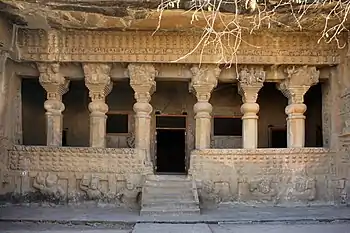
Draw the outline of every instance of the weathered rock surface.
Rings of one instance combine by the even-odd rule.
[[[107,0],[36,0],[0,0],[0,15],[8,19],[14,23],[31,28],[41,28],[45,29],[54,28],[60,28],[122,30],[155,30],[159,25],[160,11],[157,11],[162,1],[158,0],[123,0],[119,1]],[[310,6],[307,15],[297,22],[291,11],[291,6],[287,4],[287,6],[281,6],[277,8],[275,13],[261,22],[261,29],[268,28],[282,30],[300,30],[300,25],[305,30],[323,30],[325,19],[334,4],[323,5],[321,4]],[[196,1],[185,0],[166,8],[166,11],[162,11],[160,29],[167,30],[193,30],[202,28],[206,23],[203,15],[212,13],[208,11],[208,6],[204,5],[203,10],[198,13],[193,21],[193,11],[187,11],[190,9],[196,9]],[[252,12],[243,5],[236,9],[234,1],[224,1],[219,9],[223,13],[215,25],[218,29],[225,27],[220,22],[221,20],[226,23],[231,22],[236,12],[239,14],[237,19],[241,25],[251,28],[254,22],[257,23],[256,13]],[[330,18],[329,27],[340,22],[341,18],[335,19]],[[278,3],[270,0],[267,4],[271,9]],[[344,25],[349,24],[349,20],[345,20]],[[295,6],[297,12],[299,6]]]

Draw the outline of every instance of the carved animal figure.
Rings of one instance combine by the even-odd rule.
[[[265,178],[256,180],[250,182],[249,189],[254,199],[263,200],[272,201],[275,196],[277,195],[277,191],[276,186],[272,181],[272,179],[268,178]]]
[[[139,206],[138,200],[141,192],[141,188],[134,184],[132,181],[128,180],[127,179],[126,186],[117,194],[117,198],[123,203],[132,208],[138,208]]]
[[[101,187],[99,177],[91,175],[92,176],[85,175],[84,176],[80,183],[80,189],[85,192],[89,200],[97,200],[101,198],[102,196],[102,192],[100,191]]]
[[[288,200],[301,201],[311,201],[315,199],[316,195],[316,184],[315,179],[305,177],[301,176],[295,176],[290,179],[290,183],[291,185],[287,190],[287,198]]]
[[[35,178],[34,180],[33,187],[38,190],[45,196],[59,200],[64,198],[65,194],[65,192],[62,187],[58,184],[58,176],[54,174],[49,174],[45,177],[43,174],[39,173]]]

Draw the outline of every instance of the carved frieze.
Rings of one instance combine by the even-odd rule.
[[[313,174],[331,174],[332,154],[328,149],[322,148],[267,148],[265,149],[209,149],[192,151],[191,156],[191,169],[202,170],[209,164],[219,163],[226,166],[234,167],[238,170],[240,174],[248,174],[252,172],[248,164],[256,164],[254,171],[257,174],[270,174],[272,175],[284,172],[290,172],[296,167],[304,167],[309,172]]]
[[[227,58],[223,59],[222,56],[214,46],[208,47],[202,51],[199,49],[191,53],[200,40],[200,36],[192,33],[180,32],[159,32],[153,35],[153,32],[133,32],[93,31],[69,30],[60,32],[20,29],[17,43],[23,60],[32,61],[56,61],[67,62],[71,61],[88,62],[145,62],[164,63],[176,61],[180,63],[198,63],[201,55],[202,63],[216,63],[222,60],[229,60],[233,54],[227,54]],[[332,43],[318,42],[319,36],[312,33],[300,32],[278,33],[245,35],[245,43],[241,44],[237,52],[237,58],[232,61],[242,64],[337,64],[340,62],[340,53],[336,43]],[[184,59],[178,60],[178,59],[188,54]],[[175,43],[168,43],[172,41]]]
[[[191,153],[191,165],[190,174],[202,183],[204,189],[213,190],[215,182],[227,182],[230,186],[238,184],[238,193],[237,200],[252,203],[288,204],[299,203],[301,204],[319,200],[331,200],[327,193],[332,192],[332,188],[321,184],[325,184],[331,180],[329,178],[335,176],[332,166],[334,162],[331,157],[335,156],[329,150],[321,148],[312,148],[274,149],[258,149],[254,150],[246,149],[214,149],[196,150]],[[236,188],[230,188],[231,192],[226,194],[225,199],[235,199]]]
[[[66,193],[62,187],[58,182],[59,181],[59,177],[55,174],[48,174],[40,173],[34,178],[33,187],[33,188],[37,190],[44,196],[49,199],[60,200],[64,199]]]
[[[87,199],[92,200],[97,200],[102,198],[102,194],[101,189],[100,179],[97,175],[89,174],[85,174],[79,184],[80,189],[86,193]]]
[[[259,177],[261,178],[245,179],[241,180],[239,183],[239,199],[243,201],[247,200],[251,200],[263,202],[268,201],[275,201],[275,199],[278,194],[278,182],[271,177]]]
[[[293,202],[299,201],[304,202],[313,201],[316,197],[316,181],[314,178],[308,177],[304,174],[305,175],[292,175],[289,179],[287,185],[286,193],[285,195],[286,201],[295,201]]]
[[[73,148],[67,147],[63,148],[57,147],[15,146],[9,153],[9,170],[23,170],[53,172],[72,172],[119,173],[126,174],[132,171],[142,173],[144,166],[144,159],[139,157],[138,150],[132,149],[99,148]]]

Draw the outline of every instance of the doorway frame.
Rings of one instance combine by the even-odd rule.
[[[188,173],[188,158],[189,156],[188,151],[189,153],[188,146],[188,126],[189,124],[188,119],[188,115],[182,114],[166,114],[160,113],[162,114],[155,114],[154,117],[153,138],[154,136],[153,145],[153,168],[154,174],[166,174],[164,173],[158,173],[157,170],[157,131],[158,129],[167,130],[183,130],[185,134],[185,149],[184,153],[185,157],[184,156],[185,173],[180,173],[183,175],[187,175]],[[157,127],[157,117],[181,117],[185,118],[185,127],[183,128],[161,127]],[[169,173],[175,175],[178,173]]]

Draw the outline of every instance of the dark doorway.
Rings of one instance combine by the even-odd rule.
[[[287,133],[286,128],[270,128],[270,143],[269,147],[272,148],[287,148]]]
[[[185,157],[186,145],[186,118],[182,116],[177,117],[175,116],[157,116],[157,134],[156,141],[157,139],[156,150],[156,173],[172,173],[181,174],[186,173]]]

